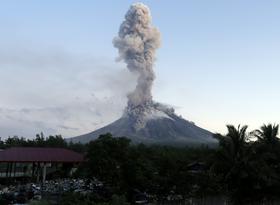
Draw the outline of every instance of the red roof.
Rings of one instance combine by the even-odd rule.
[[[82,162],[83,160],[83,155],[67,149],[61,148],[55,148],[23,147],[13,147],[15,148],[11,148],[0,151],[0,162],[65,162],[63,163],[72,162]]]

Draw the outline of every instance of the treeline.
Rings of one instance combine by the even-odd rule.
[[[3,141],[0,137],[0,149],[4,149],[12,147],[49,147],[66,148],[82,153],[86,152],[86,145],[84,145],[80,143],[74,143],[70,142],[68,144],[65,139],[60,135],[57,135],[45,137],[43,133],[39,133],[41,134],[36,134],[36,137],[33,139],[27,139],[23,137],[13,136],[14,137],[9,137]]]
[[[180,199],[199,198],[204,198],[208,196],[226,196],[235,204],[251,204],[268,202],[279,199],[280,193],[280,142],[278,136],[278,125],[267,124],[262,126],[259,130],[255,130],[251,132],[247,132],[247,126],[241,126],[235,127],[231,125],[227,126],[228,132],[226,135],[216,134],[214,136],[219,142],[217,148],[210,148],[206,146],[196,147],[147,146],[142,144],[132,144],[129,139],[124,137],[118,138],[114,137],[110,134],[101,135],[98,139],[86,144],[80,144],[66,143],[61,136],[51,136],[46,138],[39,134],[34,140],[27,140],[20,138],[10,138],[1,143],[1,147],[5,148],[13,146],[40,146],[63,147],[84,153],[87,161],[81,165],[76,173],[77,177],[83,177],[88,178],[95,177],[102,181],[109,188],[111,193],[120,196],[124,195],[128,201],[132,201],[136,193],[145,193],[156,198],[163,201],[168,197],[172,197]]]
[[[114,193],[119,194],[125,193],[130,200],[135,190],[155,196],[160,200],[164,200],[167,196],[175,198],[179,196],[184,199],[195,198],[204,198],[208,196],[227,196],[233,204],[263,204],[273,201],[278,200],[280,195],[280,142],[278,136],[278,125],[267,124],[262,126],[259,130],[247,132],[247,126],[242,126],[235,127],[231,125],[227,126],[228,132],[226,135],[216,134],[213,136],[220,142],[216,148],[201,147],[197,148],[182,148],[158,146],[132,145],[128,139],[124,138],[113,138],[109,134],[101,136],[97,140],[90,142],[87,146],[87,152],[86,156],[88,160],[79,174],[89,177],[94,175],[111,186]]]
[[[146,193],[151,196],[155,197],[156,201],[166,201],[167,197],[181,198],[198,197],[205,195],[216,195],[219,188],[214,178],[210,177],[207,172],[211,164],[211,159],[215,151],[207,147],[187,148],[183,148],[163,146],[148,146],[141,144],[135,145],[130,143],[129,139],[123,137],[119,138],[114,138],[109,134],[101,135],[97,140],[89,142],[86,155],[87,161],[80,170],[79,175],[87,177],[95,176],[106,184],[106,186],[111,188],[112,193],[119,195],[125,194],[128,201],[134,201],[133,197],[140,193]]]
[[[0,148],[3,149],[11,147],[19,147],[17,146],[26,147],[66,147],[67,144],[61,135],[57,135],[53,136],[45,137],[43,133],[40,133],[39,135],[38,133],[34,139],[27,139],[23,137],[14,136],[12,137],[8,137],[7,139],[3,140],[1,138],[0,143]]]

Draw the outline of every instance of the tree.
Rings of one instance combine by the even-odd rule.
[[[49,136],[49,137],[45,139],[45,146],[50,147],[56,147],[65,148],[67,145],[66,141],[63,139],[61,135],[57,135],[53,136]]]
[[[36,137],[34,141],[35,141],[35,145],[39,147],[44,147],[45,145],[45,138],[43,133],[41,132],[40,134],[36,134]]]
[[[107,133],[108,134],[102,135],[96,140],[89,143],[87,152],[86,157],[88,159],[87,163],[88,171],[88,176],[94,176],[103,181],[109,184],[114,188],[119,191],[123,188],[122,180],[124,164],[127,161],[129,144],[130,144],[130,140],[126,138],[122,137],[118,138],[113,138],[111,134]]]
[[[262,164],[263,170],[266,172],[259,176],[265,179],[263,179],[262,189],[265,195],[272,197],[272,195],[277,196],[280,194],[278,190],[280,189],[280,177],[278,173],[280,173],[280,145],[279,141],[278,134],[279,125],[275,125],[270,124],[266,125],[265,124],[259,128],[261,129],[255,130],[251,134],[258,140],[253,144],[256,157],[258,160],[256,165],[259,166]]]
[[[240,128],[240,124],[236,129],[233,125],[227,125],[228,132],[224,137],[220,134],[215,134],[214,136],[219,142],[219,148],[220,146],[219,153],[220,157],[222,157],[225,162],[232,163],[233,163],[243,157],[245,148],[247,143],[246,142],[248,138],[246,131],[248,127],[246,125]]]
[[[213,173],[217,175],[228,192],[228,193],[235,204],[242,204],[247,203],[246,199],[250,199],[256,182],[255,178],[254,169],[251,162],[250,148],[247,142],[248,136],[246,132],[248,126],[240,126],[240,125],[236,128],[231,125],[227,125],[228,133],[224,136],[215,133],[215,137],[219,140],[219,147],[216,154],[216,159],[213,164],[212,169]]]
[[[270,124],[266,125],[264,124],[261,128],[256,130],[252,132],[252,135],[258,139],[261,143],[268,144],[274,144],[279,142],[279,138],[277,137],[279,128],[279,127],[278,123],[277,125],[273,124],[275,125]]]

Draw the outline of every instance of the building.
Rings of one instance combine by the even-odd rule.
[[[61,148],[56,148],[34,147],[14,147],[0,151],[0,178],[8,178],[31,177],[36,177],[38,181],[42,180],[43,183],[46,179],[46,176],[60,168],[65,166],[69,168],[73,168],[78,164],[84,161],[83,155],[67,149]]]

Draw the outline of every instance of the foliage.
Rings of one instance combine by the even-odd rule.
[[[159,200],[164,200],[168,196],[180,196],[184,198],[195,197],[202,197],[212,195],[226,195],[232,200],[233,204],[253,204],[257,202],[264,202],[270,200],[278,199],[280,195],[280,145],[278,135],[279,125],[262,125],[259,129],[247,133],[248,126],[241,126],[235,127],[231,125],[226,126],[228,131],[226,135],[217,134],[213,136],[220,142],[216,148],[200,147],[179,147],[136,144],[131,144],[130,140],[124,137],[114,137],[109,133],[102,135],[97,139],[87,144],[75,143],[66,143],[60,135],[45,137],[41,132],[34,140],[16,137],[9,138],[4,141],[0,140],[0,149],[16,146],[64,147],[85,154],[86,160],[79,168],[75,176],[89,178],[95,177],[103,182],[106,188],[106,196],[97,196],[85,197],[74,194],[64,195],[61,204],[95,204],[99,203],[108,204],[127,204],[126,200],[133,203],[135,196],[148,194]]]
[[[195,174],[190,172],[189,168],[189,164],[198,161],[204,162],[205,166],[209,166],[207,163],[214,154],[214,150],[206,147],[196,148],[185,148],[154,146],[148,146],[141,144],[137,145],[133,145],[125,138],[114,138],[109,134],[101,136],[96,140],[89,143],[87,151],[87,163],[85,164],[86,174],[87,177],[95,176],[111,188],[113,193],[120,194],[125,193],[129,200],[133,200],[134,195],[138,193],[147,193],[158,196],[160,198],[164,198],[171,193],[175,195],[179,194],[185,197],[189,195],[195,185],[199,184],[196,191],[198,193],[205,188],[204,194],[215,190],[209,191],[215,184],[206,171]]]
[[[125,138],[113,138],[112,135],[108,133],[109,134],[102,135],[96,140],[89,143],[87,152],[86,157],[88,158],[87,165],[89,176],[94,176],[98,178],[103,181],[105,181],[117,191],[121,191],[123,185],[121,181],[123,164],[127,160],[128,149],[130,141]]]
[[[28,204],[30,205],[50,205],[50,203],[46,201],[42,200],[40,201],[33,201]]]
[[[278,125],[270,125],[263,125],[260,130],[256,130],[248,134],[246,132],[247,126],[240,127],[236,128],[232,125],[227,126],[228,130],[228,134],[224,136],[217,134],[215,136],[219,141],[219,147],[216,152],[215,156],[215,160],[211,168],[212,173],[220,178],[220,183],[227,191],[227,193],[231,198],[234,204],[249,204],[275,198],[279,196],[280,182],[279,168],[280,166],[280,151],[279,141],[277,137],[278,131]],[[248,141],[247,139],[253,136],[258,139],[255,141]]]
[[[36,135],[35,139],[31,140],[32,139],[24,139],[26,138],[16,136],[7,138],[5,141],[2,141],[0,137],[0,149],[3,149],[11,147],[57,147],[66,148],[67,146],[67,142],[63,139],[61,135],[50,136],[45,138],[43,134],[43,133]]]
[[[277,138],[278,133],[279,125],[275,125],[269,124],[268,125],[264,125],[259,129],[252,132],[253,136],[257,138],[261,143],[266,144],[274,144],[279,142],[279,138]]]
[[[120,196],[116,195],[114,195],[113,194],[112,199],[110,203],[112,205],[129,205],[129,204],[126,200],[125,196],[121,195]]]
[[[59,204],[64,205],[77,205],[81,204],[84,205],[126,205],[130,204],[126,201],[126,197],[123,195],[114,195],[110,198],[112,199],[103,200],[99,200],[99,201],[92,195],[85,195],[87,196],[77,193],[66,193],[68,194],[64,194],[60,200]]]

